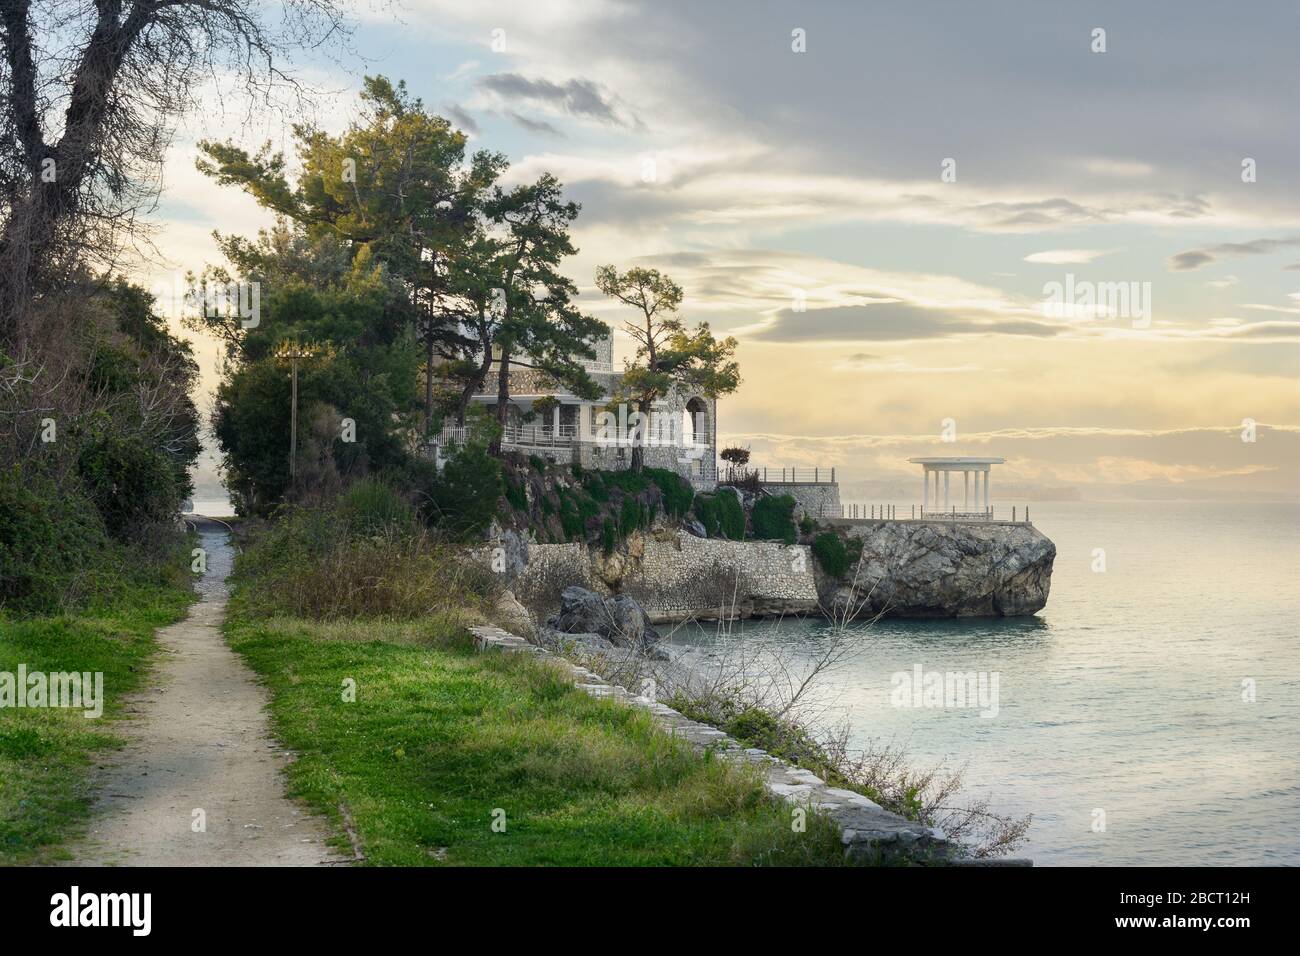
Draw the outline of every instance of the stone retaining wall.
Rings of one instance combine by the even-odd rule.
[[[840,517],[840,500],[837,482],[803,483],[795,483],[763,483],[761,488],[771,496],[789,495],[796,500],[795,516],[797,521],[799,516],[806,514],[814,518],[825,517]]]
[[[937,831],[891,812],[856,791],[832,787],[811,772],[779,760],[761,749],[746,748],[722,731],[689,719],[670,707],[650,698],[635,695],[624,688],[607,682],[592,671],[500,629],[488,626],[471,627],[478,650],[529,654],[549,660],[572,676],[575,686],[594,698],[606,698],[650,712],[661,729],[690,743],[696,750],[710,750],[722,759],[754,764],[760,769],[767,792],[797,808],[812,808],[828,817],[840,829],[847,859],[857,862],[962,863],[949,857],[955,849]],[[1027,861],[997,861],[1015,864]]]
[[[787,545],[777,542],[736,542],[719,539],[701,539],[684,532],[665,532],[646,537],[639,562],[630,560],[621,580],[620,590],[638,600],[654,623],[673,623],[690,619],[711,620],[791,613],[806,613],[817,608],[818,596],[809,547],[801,545]]]

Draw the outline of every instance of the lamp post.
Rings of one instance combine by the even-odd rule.
[[[298,404],[298,361],[312,356],[316,350],[314,346],[287,339],[276,347],[275,354],[278,359],[289,360],[291,368],[291,406],[289,467],[291,484],[296,477],[296,459]]]

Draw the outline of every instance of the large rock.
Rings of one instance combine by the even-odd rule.
[[[619,647],[648,647],[659,640],[660,636],[639,604],[629,596],[606,597],[578,586],[569,586],[562,591],[560,613],[548,623],[558,631],[568,634],[598,634]]]
[[[1056,549],[1052,542],[1031,525],[992,524],[932,522],[884,522],[848,528],[849,536],[863,541],[862,564],[847,573],[848,583],[818,577],[822,603],[833,616],[873,616],[880,613],[905,617],[1020,616],[1040,611],[1047,602]]]
[[[498,626],[518,636],[528,638],[534,635],[534,626],[529,612],[517,598],[511,590],[507,589],[499,597],[496,603],[492,617]]]

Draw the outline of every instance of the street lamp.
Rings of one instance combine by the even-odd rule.
[[[307,359],[317,352],[317,347],[308,343],[301,343],[291,340],[285,340],[276,346],[274,354],[278,360],[289,360],[291,368],[291,436],[289,461],[291,482],[296,478],[296,445],[298,409],[298,361]]]

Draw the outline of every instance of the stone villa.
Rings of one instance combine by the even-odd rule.
[[[632,408],[608,409],[606,405],[619,377],[612,364],[612,338],[606,337],[595,342],[596,359],[584,362],[588,372],[606,391],[603,399],[592,402],[573,395],[541,372],[527,368],[510,369],[510,404],[503,446],[560,463],[578,462],[585,467],[608,470],[626,468],[630,463],[632,447],[639,439],[643,444],[646,466],[673,469],[691,480],[697,489],[710,490],[717,485],[716,401],[701,394],[672,393],[655,403],[649,422],[639,422]],[[474,396],[473,402],[495,413],[498,367],[494,362],[482,391]],[[454,425],[443,429],[440,444],[462,437]],[[559,404],[546,408],[552,398]]]

